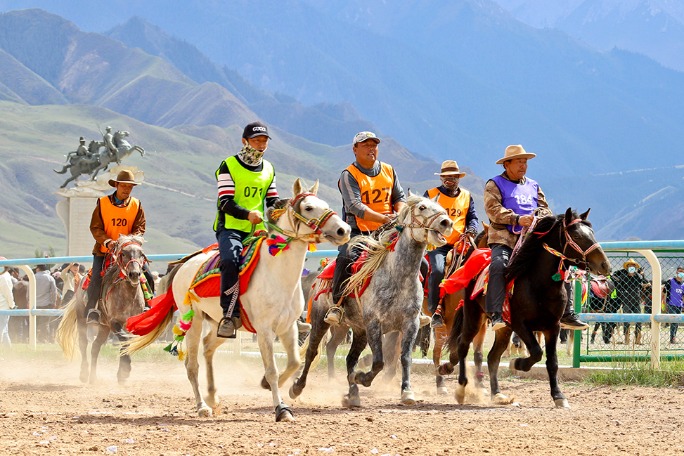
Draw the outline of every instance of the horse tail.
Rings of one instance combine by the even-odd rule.
[[[172,307],[164,317],[162,321],[147,334],[138,336],[132,336],[123,343],[123,347],[121,353],[123,355],[130,355],[148,346],[158,339],[166,330],[173,318],[175,309]]]
[[[68,168],[66,165],[61,171],[58,171],[53,169],[54,172],[58,174],[65,174]]]
[[[450,333],[446,342],[446,351],[451,353],[455,353],[456,349],[456,345],[459,337],[463,331],[464,319],[464,306],[460,305],[456,310],[453,319],[453,325]]]
[[[75,343],[78,331],[77,316],[78,318],[78,305],[82,303],[77,298],[78,294],[74,294],[71,300],[65,305],[64,312],[57,330],[56,337],[58,343],[67,359],[72,359],[73,357]]]

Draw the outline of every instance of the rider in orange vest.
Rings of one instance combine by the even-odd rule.
[[[115,179],[109,179],[109,185],[117,189],[110,195],[99,198],[91,218],[90,230],[96,242],[93,251],[93,261],[91,277],[87,292],[88,300],[86,308],[87,316],[87,323],[100,323],[100,311],[95,308],[101,293],[102,277],[101,275],[106,255],[112,242],[116,241],[120,235],[144,235],[146,227],[146,221],[144,212],[140,201],[130,195],[134,186],[138,185],[132,172],[128,170],[121,170]],[[144,264],[144,272],[148,286],[153,294],[154,287],[153,280],[147,264]]]
[[[352,228],[351,237],[372,233],[381,226],[392,221],[405,205],[406,199],[402,188],[392,166],[377,160],[380,140],[373,132],[364,131],[356,134],[353,140],[353,150],[356,160],[342,172],[338,184],[343,200],[343,218]],[[357,252],[348,252],[347,243],[338,248],[338,254],[334,273],[332,297],[335,304],[327,312],[325,318],[326,323],[334,325],[341,321],[343,314],[342,303],[343,299],[344,283],[351,275],[351,265],[358,256]]]
[[[474,237],[477,231],[478,219],[473,199],[469,191],[459,187],[459,180],[467,174],[465,172],[461,172],[456,161],[452,160],[447,160],[442,163],[440,173],[434,173],[440,176],[442,185],[425,191],[424,197],[433,198],[437,197],[437,201],[447,212],[453,223],[453,234],[447,238],[447,243],[428,252],[428,256],[431,270],[428,280],[428,311],[432,313],[431,327],[439,327],[445,325],[441,313],[439,286],[444,277],[446,257],[449,251],[461,245],[461,237],[467,233]]]

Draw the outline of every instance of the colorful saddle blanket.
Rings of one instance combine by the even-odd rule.
[[[221,289],[220,262],[219,250],[216,250],[214,254],[206,260],[204,264],[200,267],[190,287],[197,296],[201,298],[212,297],[219,297]],[[260,236],[243,248],[239,276],[239,284],[240,294],[245,293],[248,289],[250,278],[254,271],[259,259],[260,247],[265,238]],[[243,327],[249,332],[256,333],[241,302],[238,301],[240,306]]]

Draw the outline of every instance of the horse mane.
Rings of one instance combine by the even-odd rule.
[[[519,249],[508,265],[505,270],[505,276],[507,281],[520,276],[524,273],[535,269],[539,256],[539,252],[543,247],[544,242],[548,240],[549,236],[554,229],[561,224],[565,214],[551,215],[539,219],[533,230],[525,236]],[[573,210],[573,219],[578,216]]]
[[[117,240],[117,244],[122,245],[120,244],[124,244],[127,242],[133,242],[137,243],[141,245],[145,242],[144,239],[143,235],[135,234],[137,235],[120,235],[118,239]]]
[[[350,294],[362,284],[366,278],[372,275],[380,266],[391,250],[387,248],[392,242],[397,233],[398,229],[403,223],[415,205],[425,199],[422,196],[410,194],[404,207],[399,213],[396,221],[384,225],[370,235],[360,235],[355,237],[348,245],[349,250],[353,249],[362,252],[367,252],[367,259],[357,273],[352,275],[349,279],[343,294]]]

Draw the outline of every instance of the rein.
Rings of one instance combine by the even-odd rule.
[[[305,192],[297,195],[290,200],[287,208],[272,212],[272,218],[276,223],[284,213],[288,213],[288,219],[294,231],[281,228],[275,223],[264,222],[268,229],[272,229],[285,237],[285,239],[277,239],[278,246],[281,251],[287,249],[291,241],[300,241],[312,243],[322,243],[321,236],[323,234],[321,229],[327,222],[336,213],[329,209],[325,210],[320,217],[308,219],[295,209],[296,205],[301,203],[304,198],[308,196],[315,196],[315,193]],[[299,229],[303,223],[314,232],[311,233],[300,234]]]
[[[121,280],[121,277],[127,277],[128,266],[132,263],[138,263],[142,269],[144,264],[148,262],[147,258],[143,253],[141,258],[133,258],[124,264],[121,255],[119,255],[123,250],[126,247],[130,245],[136,245],[142,247],[140,243],[133,241],[129,241],[120,245],[117,243],[113,252],[112,253],[112,257],[114,258],[114,262],[119,269],[119,280]]]
[[[563,246],[563,251],[561,252],[551,247],[547,243],[543,243],[543,246],[546,251],[560,259],[558,272],[551,277],[555,281],[559,281],[564,279],[565,272],[563,268],[564,264],[563,262],[566,261],[576,265],[584,264],[586,267],[587,263],[586,257],[589,253],[599,247],[599,243],[595,242],[589,247],[586,249],[582,249],[572,238],[568,232],[568,228],[583,221],[580,217],[567,224],[563,221],[562,231],[565,238],[565,243]],[[575,252],[580,254],[583,258],[572,258],[565,255],[566,250],[569,245]],[[541,237],[551,232],[550,230],[544,233],[534,233]]]
[[[403,225],[397,224],[396,229],[401,232],[404,228],[408,228],[411,230],[410,233],[411,239],[418,243],[425,242],[415,239],[413,229],[424,229],[428,231],[439,231],[436,229],[431,227],[432,223],[439,217],[443,215],[442,211],[435,211],[435,213],[426,217],[422,223],[414,213],[412,208],[410,215],[411,217],[410,223]]]

